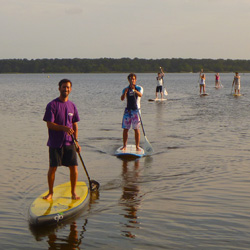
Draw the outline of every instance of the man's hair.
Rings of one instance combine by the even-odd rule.
[[[130,73],[127,78],[128,78],[129,82],[134,76],[136,80],[136,75],[134,73]]]
[[[72,82],[70,80],[66,79],[62,79],[58,84],[60,88],[62,85],[62,84],[67,83],[69,82],[71,85],[72,88]]]

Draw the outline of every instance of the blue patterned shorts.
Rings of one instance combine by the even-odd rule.
[[[124,112],[122,123],[122,128],[125,129],[130,129],[132,123],[132,129],[139,129],[140,127],[140,118],[137,110],[127,110],[127,107]]]

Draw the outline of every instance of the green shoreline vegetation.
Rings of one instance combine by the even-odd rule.
[[[164,59],[145,59],[133,58],[135,59],[126,58],[114,59],[110,58],[88,59],[83,59],[76,58],[72,59],[30,59],[32,60],[24,59],[0,59],[0,73],[74,73],[126,73],[130,72],[143,73],[154,73],[159,71],[159,66],[163,67],[165,72],[174,73],[193,73],[199,72],[202,67],[205,72],[217,72],[224,73],[237,71],[243,73],[250,72],[250,60],[215,59],[184,59],[180,58]]]

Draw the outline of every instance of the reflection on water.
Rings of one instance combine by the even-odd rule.
[[[137,236],[130,231],[134,228],[138,229],[140,224],[138,221],[137,212],[140,205],[141,199],[140,201],[139,192],[140,190],[138,182],[139,172],[140,161],[138,159],[132,162],[133,166],[131,169],[128,165],[129,161],[128,161],[124,159],[122,162],[122,172],[123,184],[122,189],[123,191],[120,202],[121,205],[125,207],[123,209],[125,213],[123,215],[126,220],[127,221],[123,224],[126,228],[126,230],[122,231],[122,235],[123,235],[130,238],[134,238]]]
[[[70,232],[68,237],[66,238],[62,238],[57,236],[56,232],[54,231],[48,235],[48,241],[47,241],[49,246],[48,248],[49,250],[58,249],[80,249],[79,247],[84,237],[83,235],[86,230],[85,227],[87,224],[87,220],[85,220],[85,222],[81,229],[80,233],[79,235],[76,222],[72,222],[70,226]]]

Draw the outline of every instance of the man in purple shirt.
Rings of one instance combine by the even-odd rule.
[[[72,89],[72,85],[71,81],[67,79],[64,79],[59,82],[59,88],[60,96],[49,103],[46,108],[45,114],[43,119],[47,124],[49,137],[47,145],[49,146],[49,162],[48,179],[49,193],[42,198],[47,199],[51,199],[53,196],[53,189],[56,171],[58,166],[65,166],[69,167],[70,173],[72,199],[81,199],[75,192],[78,175],[77,162],[77,156],[75,147],[71,135],[74,135],[79,152],[80,152],[81,148],[77,141],[78,135],[78,126],[77,122],[80,121],[77,109],[74,103],[69,100],[68,97]]]

